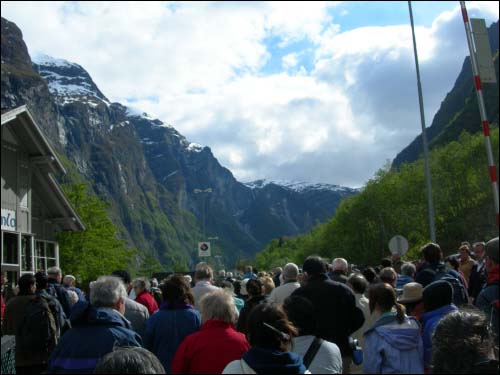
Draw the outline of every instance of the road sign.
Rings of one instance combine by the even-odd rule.
[[[202,257],[211,256],[210,243],[211,242],[199,242],[198,245],[198,253],[199,257]]]
[[[402,256],[405,255],[408,250],[409,245],[407,239],[404,237],[400,235],[395,235],[389,242],[389,248],[392,254],[398,254]]]

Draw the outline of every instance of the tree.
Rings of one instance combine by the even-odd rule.
[[[60,248],[60,256],[61,266],[66,272],[74,274],[79,282],[85,285],[100,276],[109,274],[116,269],[126,269],[137,250],[125,248],[125,241],[118,239],[116,226],[110,220],[106,211],[107,204],[101,200],[89,191],[86,184],[65,184],[63,189],[85,225],[86,230],[81,232],[63,232],[58,235],[58,240]]]

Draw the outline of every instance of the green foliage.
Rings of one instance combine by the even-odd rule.
[[[343,201],[332,218],[325,223],[317,226],[308,234],[291,238],[275,239],[256,256],[257,267],[268,269],[291,261],[300,265],[308,255],[317,254],[326,258],[344,257],[353,263],[361,265],[378,264],[381,258],[389,255],[388,242],[393,235],[400,234],[406,237],[411,244],[406,259],[415,259],[419,257],[419,248],[429,240],[426,188],[423,159],[404,165],[397,172],[386,165],[366,185],[361,193]],[[479,133],[474,136],[464,132],[459,139],[431,152],[431,170],[435,211],[437,241],[446,253],[456,252],[461,241],[487,240],[498,235],[483,135]],[[491,130],[492,147],[498,161],[498,126]]]
[[[132,257],[136,254],[135,250],[127,249],[124,241],[117,239],[117,229],[110,220],[106,211],[106,204],[89,192],[85,184],[70,184],[63,187],[66,194],[86,226],[86,230],[82,232],[63,232],[58,235],[58,240],[60,248],[60,260],[62,269],[75,275],[79,281],[85,285],[99,276],[108,274],[117,269],[126,269]]]

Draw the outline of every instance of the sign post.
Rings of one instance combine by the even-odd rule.
[[[390,241],[389,242],[389,248],[391,252],[393,255],[398,254],[401,256],[405,255],[408,250],[409,246],[408,242],[406,238],[400,235],[395,235],[397,236],[392,237]]]
[[[198,256],[201,257],[207,257],[211,256],[210,242],[199,242],[198,245]]]

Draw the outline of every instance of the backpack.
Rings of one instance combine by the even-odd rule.
[[[24,314],[20,324],[17,328],[16,337],[16,349],[22,352],[45,352],[49,353],[55,347],[56,341],[56,335],[55,337],[56,327],[54,317],[46,300],[40,296],[36,296],[34,299],[30,300],[26,306]]]
[[[434,273],[434,281],[443,280],[448,282],[452,285],[453,291],[453,304],[458,307],[464,305],[468,303],[468,295],[467,291],[465,287],[459,279],[453,275],[453,273],[442,268],[436,270],[432,270]]]

